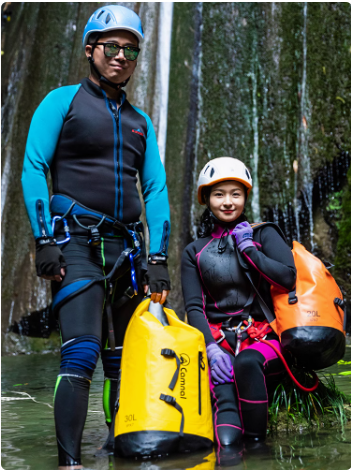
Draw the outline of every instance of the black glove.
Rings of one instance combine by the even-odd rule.
[[[148,270],[146,276],[146,281],[145,283],[149,285],[151,293],[162,293],[163,290],[171,290],[170,280],[168,272],[167,259],[165,256],[160,256],[155,255],[149,256],[148,263]]]
[[[61,275],[61,269],[66,267],[65,259],[60,249],[57,245],[55,240],[52,238],[43,239],[41,238],[36,240],[36,270],[39,277],[43,275],[50,276]]]

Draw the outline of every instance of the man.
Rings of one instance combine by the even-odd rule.
[[[160,159],[153,125],[146,114],[129,103],[123,89],[136,68],[140,42],[144,39],[140,18],[132,11],[122,6],[110,5],[99,8],[89,19],[83,34],[83,44],[91,69],[90,76],[77,85],[62,87],[51,92],[39,106],[33,117],[27,141],[22,180],[25,201],[36,243],[36,264],[38,276],[52,281],[53,307],[59,319],[62,339],[60,371],[55,389],[55,419],[60,469],[81,469],[80,444],[88,406],[89,388],[98,357],[101,351],[105,376],[104,395],[104,407],[108,426],[112,422],[117,390],[117,383],[124,333],[132,313],[150,286],[151,298],[154,302],[164,303],[170,289],[167,265],[167,251],[170,229],[170,217],[165,172]],[[137,189],[137,172],[139,173],[150,235],[150,253],[147,266],[143,262],[143,234],[139,220],[141,206]],[[50,204],[46,177],[50,168],[54,188]]]

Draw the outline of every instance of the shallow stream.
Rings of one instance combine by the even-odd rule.
[[[53,411],[53,395],[59,364],[59,354],[43,354],[2,358],[2,469],[29,470],[53,470],[57,468],[57,458]],[[270,434],[264,444],[242,448],[238,452],[232,451],[227,454],[221,454],[221,469],[229,468],[254,470],[289,469],[351,469],[351,427],[349,423],[343,431],[340,427],[300,433],[288,433]],[[98,449],[104,442],[107,436],[102,405],[102,394],[103,374],[100,362],[92,382],[88,415],[83,436],[82,456],[85,467],[96,470],[123,469],[211,469],[218,468],[215,454],[206,452],[180,455],[165,458],[134,461],[105,456],[101,457],[94,456]],[[337,364],[327,370],[333,375],[338,386],[345,394],[351,394],[351,346],[349,343],[344,359],[345,364]]]

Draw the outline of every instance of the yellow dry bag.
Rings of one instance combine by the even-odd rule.
[[[165,327],[149,310],[150,299],[145,299],[136,309],[130,321],[124,338],[121,368],[121,379],[119,397],[119,407],[115,422],[115,455],[125,457],[148,456],[210,448],[213,442],[213,430],[206,349],[203,334],[196,329],[180,321],[173,310],[164,307],[167,322]]]

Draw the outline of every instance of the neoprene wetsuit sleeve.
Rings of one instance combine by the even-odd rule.
[[[185,309],[187,313],[189,324],[196,328],[204,334],[206,345],[215,341],[211,333],[205,312],[205,297],[202,288],[199,274],[196,263],[196,253],[193,244],[188,245],[183,252],[181,264],[181,276],[182,288],[185,305]]]
[[[81,85],[76,85],[59,88],[49,93],[44,99],[34,113],[31,123],[29,131],[26,145],[22,176],[22,185],[25,203],[32,229],[35,239],[42,236],[42,226],[44,226],[46,235],[52,236],[51,218],[49,208],[49,195],[46,178],[55,153],[57,144],[59,139],[63,124],[71,103]],[[40,211],[43,222],[41,225],[39,213]]]
[[[279,288],[283,291],[290,291],[295,287],[296,277],[296,268],[291,250],[273,226],[266,225],[261,230],[261,246],[259,250],[252,246],[245,249],[243,253],[246,259],[262,276],[267,282]],[[255,234],[254,239],[255,242]]]
[[[140,170],[140,177],[146,212],[146,218],[150,235],[150,254],[160,254],[167,255],[168,246],[170,231],[170,212],[165,170],[160,158],[156,136],[153,125],[150,118],[142,111],[134,106],[131,106],[144,117],[147,123],[146,151],[145,152],[144,161]]]

